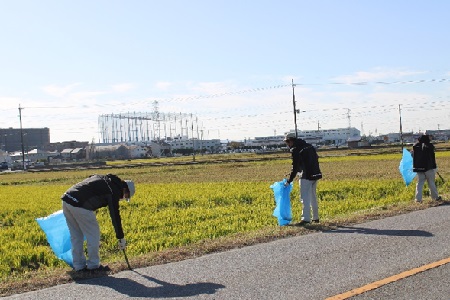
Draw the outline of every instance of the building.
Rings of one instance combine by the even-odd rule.
[[[89,145],[89,142],[83,141],[83,142],[72,140],[74,141],[68,141],[60,142],[50,143],[44,147],[43,146],[43,150],[52,151],[56,151],[61,152],[65,149],[85,148]]]
[[[167,138],[166,143],[170,145],[172,151],[177,150],[183,149],[183,150],[187,149],[204,152],[215,153],[221,151],[222,147],[220,139],[205,140],[201,139],[193,138],[190,139],[184,136],[178,136],[173,138]]]
[[[18,129],[10,127],[6,129],[0,127],[0,141],[1,149],[8,152],[22,151],[22,145],[25,153],[31,149],[42,149],[46,147],[50,144],[50,132],[49,128],[28,128]]]
[[[5,170],[3,169],[7,169],[11,167],[13,162],[12,159],[8,153],[2,150],[0,150],[0,162],[1,166],[0,169]]]
[[[10,157],[13,162],[13,166],[16,168],[20,168],[24,165],[29,166],[38,162],[44,163],[49,161],[54,157],[58,156],[60,154],[56,152],[51,152],[45,151],[38,149],[33,149],[22,155],[22,151],[10,152],[9,155]]]
[[[107,143],[91,144],[86,148],[86,159],[134,159],[139,158],[158,157],[165,156],[170,154],[170,147],[168,144],[161,142],[132,142],[130,143]]]
[[[253,139],[249,139],[244,142],[244,145],[248,147],[254,147],[265,148],[275,146],[284,146],[284,135],[279,135],[277,136],[260,137],[256,137]]]
[[[432,138],[432,140],[439,141],[443,141],[447,142],[450,138],[450,130],[426,130],[426,134],[431,136]]]
[[[353,127],[348,128],[344,128],[321,130],[311,130],[297,131],[297,137],[303,139],[307,142],[314,145],[321,145],[340,146],[347,145],[349,140],[357,140],[361,138],[359,130]],[[291,130],[285,134],[291,133],[295,133],[295,130]]]

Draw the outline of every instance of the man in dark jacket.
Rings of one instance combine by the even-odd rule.
[[[288,133],[284,140],[289,147],[292,155],[292,168],[286,183],[287,186],[289,184],[294,180],[298,173],[301,173],[299,182],[300,186],[300,197],[303,205],[302,214],[300,225],[307,224],[311,222],[319,223],[318,205],[316,193],[317,185],[317,181],[323,177],[319,166],[318,156],[315,149],[311,144],[307,143],[302,139],[296,137],[295,133]],[[311,217],[311,207],[312,209],[312,220]]]
[[[430,139],[429,135],[423,135],[418,138],[418,142],[413,145],[412,156],[413,154],[413,171],[417,173],[418,179],[416,186],[415,199],[416,202],[422,202],[422,196],[423,188],[425,181],[427,181],[431,196],[432,200],[442,200],[438,193],[435,183],[435,176],[437,167],[435,157],[435,148]]]
[[[95,211],[102,207],[108,207],[111,219],[113,224],[120,249],[125,249],[126,247],[119,209],[119,200],[124,198],[128,199],[134,195],[135,189],[133,181],[129,180],[123,180],[112,174],[105,175],[93,175],[74,185],[65,192],[61,198],[63,201],[63,212],[67,222],[71,238],[73,262],[73,267],[75,271],[93,270],[108,271],[110,268],[100,265],[99,249],[100,241],[100,229],[96,217]],[[84,238],[86,238],[88,259],[87,260],[83,250]]]

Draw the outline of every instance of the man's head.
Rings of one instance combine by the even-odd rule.
[[[296,134],[291,132],[287,134],[286,133],[284,140],[285,143],[290,147],[292,147],[296,138]]]
[[[418,140],[421,143],[430,143],[430,139],[429,135],[426,135],[424,134],[420,136]]]
[[[135,193],[135,186],[133,181],[131,180],[124,180],[125,184],[123,191],[123,198],[124,198],[128,201],[130,201],[130,199]]]

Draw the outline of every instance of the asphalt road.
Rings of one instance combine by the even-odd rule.
[[[121,299],[136,298],[159,299],[325,299],[349,291],[412,269],[450,258],[450,204],[348,227],[340,227],[335,230],[313,233],[308,235],[283,239],[272,242],[204,256],[179,262],[122,272],[111,276],[81,281],[9,297],[4,299]],[[355,296],[350,299],[450,299],[450,263],[419,273]]]

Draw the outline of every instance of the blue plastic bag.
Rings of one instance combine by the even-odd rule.
[[[283,181],[276,182],[270,186],[274,193],[275,203],[276,201],[276,206],[273,213],[273,216],[277,217],[279,226],[288,225],[292,220],[291,206],[290,199],[290,195],[292,188],[292,183],[287,186],[285,186],[286,179],[281,180]]]
[[[413,158],[411,154],[407,149],[403,148],[403,153],[402,158],[399,165],[399,170],[401,174],[406,185],[407,186],[411,183],[416,175],[416,174],[413,170]]]
[[[67,225],[65,217],[62,210],[60,210],[46,217],[37,218],[36,220],[41,228],[45,232],[46,236],[51,248],[57,257],[65,262],[73,268],[73,259],[71,249],[70,233]]]

